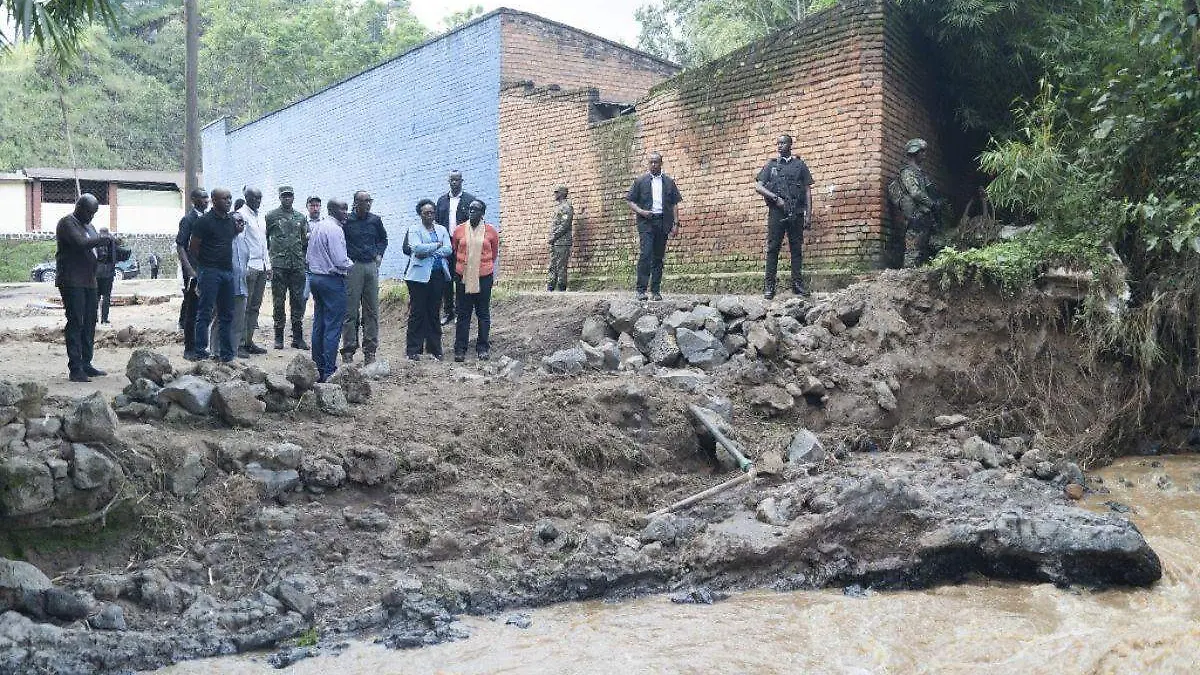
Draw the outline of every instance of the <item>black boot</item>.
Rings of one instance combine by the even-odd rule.
[[[292,337],[293,335],[291,346],[296,349],[307,350],[311,347],[305,342],[303,335],[303,328],[302,324],[293,324],[292,329]]]
[[[767,279],[764,284],[763,298],[767,300],[772,300],[776,294],[776,280]]]
[[[806,290],[803,285],[800,281],[792,281],[792,291],[794,295],[802,297],[806,297],[810,295],[809,291]]]
[[[284,349],[284,332],[282,327],[276,327],[275,332],[275,336],[274,349],[280,350]]]

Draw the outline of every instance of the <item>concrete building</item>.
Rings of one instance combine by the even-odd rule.
[[[509,227],[508,204],[502,197],[500,157],[501,136],[522,133],[522,129],[501,127],[501,93],[510,83],[596,89],[597,113],[610,115],[646,95],[653,86],[679,71],[673,64],[597,36],[531,14],[500,8],[366,71],[275,112],[236,128],[225,118],[205,126],[202,137],[205,186],[230,188],[237,194],[246,184],[263,189],[265,208],[275,208],[277,185],[293,185],[300,203],[309,195],[349,199],[360,188],[373,193],[374,207],[393,235],[417,220],[414,205],[422,197],[434,198],[447,191],[447,172],[458,168],[464,175],[465,189],[488,203],[488,220]],[[396,240],[383,263],[383,275],[396,277],[402,269],[403,258]],[[518,164],[532,168],[544,159],[529,157]]]
[[[112,231],[124,234],[174,234],[184,206],[182,187],[184,181],[182,173],[126,170],[79,170],[52,168],[28,168],[16,173],[0,173],[0,234],[53,232],[57,221],[72,211],[77,196],[75,178],[79,179],[81,191],[96,195],[101,205],[94,221],[97,227],[106,226]]]

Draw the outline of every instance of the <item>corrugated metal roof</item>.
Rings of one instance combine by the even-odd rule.
[[[171,184],[182,187],[185,181],[184,172],[176,172],[132,170],[117,170],[83,169],[77,171],[67,168],[24,168],[23,173],[30,178],[52,180],[74,180],[77,174],[80,180],[125,183],[146,183]]]

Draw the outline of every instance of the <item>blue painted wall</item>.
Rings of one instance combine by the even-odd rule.
[[[423,196],[433,199],[447,191],[447,173],[454,167],[463,171],[466,189],[488,203],[488,221],[499,222],[499,103],[501,38],[499,14],[450,34],[304,100],[228,133],[223,119],[208,126],[202,132],[204,182],[207,188],[227,187],[237,196],[243,184],[262,188],[266,210],[278,206],[276,187],[290,183],[296,190],[298,209],[309,195],[338,196],[350,203],[354,190],[367,189],[374,197],[373,211],[381,216],[389,232],[389,248],[381,272],[385,277],[400,277],[405,261],[400,249],[401,232],[417,219],[413,206]]]

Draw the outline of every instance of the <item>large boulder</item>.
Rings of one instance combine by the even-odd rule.
[[[622,299],[610,303],[608,314],[608,323],[612,330],[618,333],[631,331],[635,323],[645,312],[642,305],[632,300]]]
[[[577,375],[582,373],[588,362],[587,354],[579,347],[556,351],[550,355],[543,358],[543,367],[549,372],[554,374]]]
[[[675,333],[680,328],[686,328],[690,330],[699,330],[703,325],[703,318],[689,311],[676,310],[669,315],[663,320],[662,325]]]
[[[793,396],[784,389],[775,385],[763,385],[750,389],[747,393],[747,401],[752,408],[758,412],[767,416],[776,416],[790,411],[794,406],[795,402]]]
[[[158,395],[158,404],[163,405],[174,403],[193,415],[208,415],[215,386],[207,380],[201,377],[189,374],[177,378],[164,386]]]
[[[579,347],[584,353],[588,367],[597,370],[616,370],[620,363],[620,352],[613,340],[606,340],[597,347],[581,341]]]
[[[264,498],[273,498],[295,489],[300,483],[299,473],[295,470],[271,470],[252,462],[245,466],[245,476],[258,485]]]
[[[45,592],[53,588],[50,579],[36,567],[26,562],[0,558],[0,613],[12,610],[41,614],[42,598]]]
[[[129,402],[151,405],[157,405],[159,393],[161,392],[161,386],[149,379],[145,378],[138,378],[123,389],[122,393]]]
[[[366,403],[372,395],[372,388],[368,377],[356,366],[352,364],[345,364],[338,369],[328,381],[342,388],[348,404],[359,404]]]
[[[356,483],[371,486],[380,484],[392,478],[400,468],[399,458],[392,451],[372,446],[360,446],[350,449],[345,460],[346,473],[349,480]]]
[[[250,385],[241,380],[231,380],[215,387],[211,402],[212,407],[223,421],[227,424],[234,427],[253,427],[261,418],[265,410],[265,403],[255,397]]]
[[[689,364],[705,368],[711,368],[728,360],[729,354],[721,341],[707,330],[694,331],[681,327],[676,331],[676,341],[682,356]]]
[[[753,348],[758,355],[765,358],[771,358],[778,352],[778,338],[760,322],[750,324],[746,336],[748,347]]]
[[[738,318],[746,316],[747,312],[740,297],[732,295],[727,295],[719,297],[713,304],[714,308],[719,311],[722,315],[730,319]]]
[[[313,393],[317,407],[323,412],[330,415],[346,417],[353,414],[342,388],[335,384],[329,383],[318,383],[313,386]]]
[[[719,340],[723,338],[727,330],[726,323],[721,313],[717,310],[707,305],[697,305],[692,311],[692,315],[701,328],[712,334]]]
[[[83,444],[73,443],[70,447],[71,458],[70,465],[70,473],[73,485],[80,490],[93,490],[110,486],[122,474],[118,465],[106,455]]]
[[[20,453],[9,455],[0,460],[0,515],[11,517],[29,515],[45,510],[53,504],[55,497],[53,477],[47,463],[40,458],[27,454]]]
[[[584,319],[581,334],[581,341],[592,346],[600,346],[606,339],[610,339],[616,336],[603,317],[591,315]]]
[[[94,393],[78,401],[65,418],[64,433],[69,440],[82,443],[95,442],[111,443],[117,441],[119,420],[105,397],[99,391]]]
[[[673,332],[664,325],[658,331],[648,346],[648,357],[651,362],[666,367],[674,366],[682,357],[680,349]]]
[[[798,431],[794,434],[787,449],[787,461],[794,464],[799,463],[813,463],[823,461],[826,457],[826,451],[816,434],[805,428]]]
[[[660,324],[658,317],[653,314],[647,314],[638,318],[629,334],[635,341],[639,345],[643,347],[649,344],[654,338],[659,330]]]
[[[253,449],[248,454],[248,458],[266,468],[277,470],[288,469],[299,469],[303,456],[303,447],[287,442]]]
[[[1013,462],[1012,457],[1003,452],[1000,448],[986,441],[978,436],[972,436],[963,442],[962,455],[965,459],[978,461],[986,468],[996,468],[1009,465]]]
[[[21,416],[28,418],[39,417],[43,415],[43,401],[49,390],[43,383],[27,381],[19,383],[18,388],[22,395],[16,405]]]
[[[189,448],[183,452],[178,465],[166,474],[167,488],[176,496],[182,498],[194,492],[202,482],[207,472],[203,454],[197,450]]]
[[[296,355],[286,368],[285,374],[288,381],[292,383],[296,391],[302,393],[313,389],[319,378],[318,370],[314,361],[307,355],[302,353]]]
[[[140,379],[147,379],[159,386],[164,385],[166,376],[171,375],[174,371],[168,358],[149,349],[139,348],[132,353],[127,363],[125,373],[131,383],[135,383]]]

